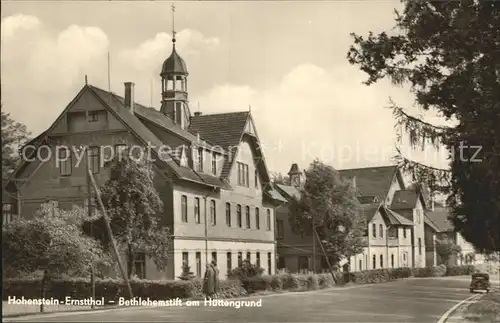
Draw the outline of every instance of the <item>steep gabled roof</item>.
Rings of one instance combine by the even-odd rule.
[[[383,207],[383,208],[391,225],[397,225],[414,226],[414,223],[411,221],[402,216],[393,210],[384,206]]]
[[[293,186],[286,185],[280,184],[274,184],[274,186],[278,191],[281,195],[285,196],[287,199],[291,199],[293,197],[298,199],[299,197],[300,199],[300,193],[298,189]]]
[[[428,225],[430,227],[435,231],[437,232],[441,232],[441,229],[428,217],[427,213],[424,213],[424,224]]]
[[[174,134],[191,143],[197,141],[197,137],[188,131],[183,129],[177,125],[169,118],[159,111],[155,110],[156,109],[146,107],[138,103],[134,103],[134,115],[140,119],[146,120],[169,132]],[[96,95],[107,104],[116,109],[124,108],[125,101],[124,98],[118,95],[101,89],[94,86],[90,86]],[[109,100],[111,96],[112,100]]]
[[[400,190],[395,192],[391,205],[391,208],[397,210],[411,209],[415,208],[416,204],[418,200],[418,193],[414,190]]]
[[[450,232],[454,231],[454,227],[450,220],[447,218],[450,216],[450,212],[447,210],[442,210],[438,211],[431,211],[425,212],[427,216],[433,223],[437,228],[439,233],[440,232]]]
[[[249,115],[248,111],[243,112],[236,112],[194,116],[191,120],[189,131],[194,134],[199,134],[203,139],[216,146],[222,147],[224,151],[228,151],[230,156],[223,165],[222,177],[226,177],[229,175],[232,165],[233,158],[232,157],[240,143]]]
[[[339,173],[342,178],[347,179],[356,178],[356,187],[360,196],[376,196],[382,200],[386,198],[393,180],[395,176],[400,176],[397,166],[381,166],[379,167],[374,167],[350,169],[339,170]]]
[[[373,218],[381,206],[381,204],[379,203],[372,203],[368,204],[365,204],[361,205],[360,210],[361,214],[365,216],[367,223],[369,223]]]

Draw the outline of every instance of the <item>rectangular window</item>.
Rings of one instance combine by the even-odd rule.
[[[196,275],[197,277],[201,277],[202,268],[201,265],[201,252],[196,252]]]
[[[59,164],[58,162],[59,171],[61,176],[67,176],[71,175],[72,171],[72,160],[71,151],[68,149],[61,149],[59,150],[58,151],[58,158]]]
[[[381,224],[379,224],[379,234],[380,238],[383,238],[384,236],[383,225]]]
[[[384,267],[383,260],[383,255],[380,255],[380,268],[383,268]]]
[[[260,256],[260,252],[256,252],[256,264],[259,268],[261,265]]]
[[[376,269],[376,255],[373,255],[372,258],[372,264],[373,268],[371,269]]]
[[[364,270],[362,268],[362,260],[359,260],[359,271],[360,271]]]
[[[246,176],[245,181],[245,185],[246,187],[250,187],[249,182],[249,167],[248,165],[244,165],[245,167],[244,166],[245,178]]]
[[[251,224],[250,211],[250,207],[248,206],[246,206],[246,226],[247,228],[251,228]]]
[[[271,275],[272,273],[272,254],[270,253],[268,253],[268,274]]]
[[[260,230],[260,209],[257,207],[256,206],[255,213],[256,229],[259,230]]]
[[[188,216],[187,201],[187,197],[186,195],[182,195],[181,198],[181,216],[182,222],[188,223]]]
[[[276,227],[277,234],[277,238],[278,240],[282,240],[284,237],[284,224],[283,220],[277,220],[277,229]]]
[[[240,162],[237,162],[238,174],[238,185],[242,186],[249,187],[249,170],[248,165],[245,164]]]
[[[422,255],[422,242],[421,238],[418,238],[418,245],[419,251],[419,255]]]
[[[146,266],[145,268],[146,263],[145,259],[146,257],[145,253],[135,253],[134,258],[133,264],[135,272],[135,275],[140,279],[145,279],[146,277]]]
[[[405,228],[401,229],[403,230],[403,238],[406,239],[407,237],[407,229]]]
[[[254,172],[254,182],[255,188],[258,188],[258,173],[257,168]]]
[[[394,259],[394,254],[391,254],[391,266],[393,269],[395,264]]]
[[[100,151],[99,147],[90,147],[88,151],[88,166],[93,174],[95,174],[99,172],[100,166]]]
[[[242,213],[241,206],[239,203],[237,206],[237,227],[241,228],[242,226]]]
[[[212,252],[211,257],[212,257],[212,261],[215,261],[217,264],[217,252],[213,251],[215,252]]]
[[[246,260],[250,262],[251,262],[251,254],[252,253],[248,252],[246,254]]]
[[[98,120],[98,111],[87,111],[87,121],[90,122],[97,122]]]
[[[189,254],[188,252],[184,252],[183,251],[182,256],[183,265],[189,265]]]
[[[94,215],[95,210],[98,209],[95,207],[97,207],[95,198],[91,198],[90,205],[90,211],[89,208],[89,199],[88,197],[84,199],[84,206],[85,214],[90,216]]]
[[[13,215],[12,212],[12,204],[10,203],[2,203],[2,221],[3,225],[5,225],[11,222],[12,222]]]
[[[211,200],[210,205],[210,222],[212,226],[215,226],[216,224],[216,204],[215,200]]]
[[[212,154],[212,162],[211,160],[212,168],[212,174],[215,175],[217,174],[217,156],[218,156],[215,152],[213,153]]]
[[[242,257],[242,252],[238,252],[238,267],[241,267],[242,265],[243,260]]]
[[[195,201],[194,210],[195,221],[197,224],[201,223],[200,210],[200,198],[196,197],[194,203]]]
[[[373,238],[377,238],[376,229],[376,224],[373,223],[372,226],[372,234]]]
[[[227,255],[227,274],[229,275],[231,273],[232,267],[232,256],[231,252],[227,252],[226,257]]]
[[[270,209],[267,209],[267,230],[270,231],[271,229],[271,213]]]
[[[231,227],[231,205],[230,203],[226,203],[226,223],[228,227]]]
[[[197,170],[201,172],[203,171],[203,169],[204,157],[203,159],[204,149],[202,148],[198,148],[198,166]]]

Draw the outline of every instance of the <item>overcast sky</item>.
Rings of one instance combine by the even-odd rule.
[[[199,108],[203,114],[248,110],[250,104],[260,139],[266,147],[266,157],[269,170],[287,173],[292,162],[305,169],[316,156],[337,168],[373,166],[390,164],[395,142],[394,120],[389,109],[384,109],[390,97],[413,113],[423,113],[412,106],[413,98],[407,89],[393,87],[387,82],[367,87],[361,83],[367,76],[347,62],[346,55],[352,40],[348,33],[354,32],[365,35],[369,32],[389,31],[394,25],[394,9],[401,7],[398,1],[272,2],[177,2],[175,20],[178,42],[178,52],[186,61],[189,72],[189,96],[193,112]],[[111,53],[111,90],[123,96],[123,82],[132,81],[136,83],[136,100],[144,105],[160,107],[159,74],[162,62],[170,55],[172,22],[170,2],[148,1],[125,2],[89,1],[26,2],[2,2],[2,94],[3,108],[28,127],[35,136],[48,127],[83,86],[86,73],[90,84],[107,89],[107,52]],[[410,152],[413,157],[434,166],[444,166],[446,162],[443,153]]]

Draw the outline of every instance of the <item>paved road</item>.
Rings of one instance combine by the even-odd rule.
[[[29,322],[107,322],[113,321],[132,322],[303,322],[437,322],[446,311],[460,301],[470,296],[468,289],[468,277],[461,278],[436,278],[432,279],[420,278],[367,286],[363,285],[325,290],[308,293],[299,293],[265,296],[261,297],[262,301],[262,307],[244,308],[237,309],[233,308],[195,307],[157,307],[151,308],[137,307],[111,311],[69,315],[65,314],[46,315],[30,318],[26,317],[14,319]]]

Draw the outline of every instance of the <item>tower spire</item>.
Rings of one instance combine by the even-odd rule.
[[[172,42],[175,47],[176,38],[175,23],[175,4],[172,4],[171,8],[172,12]]]

